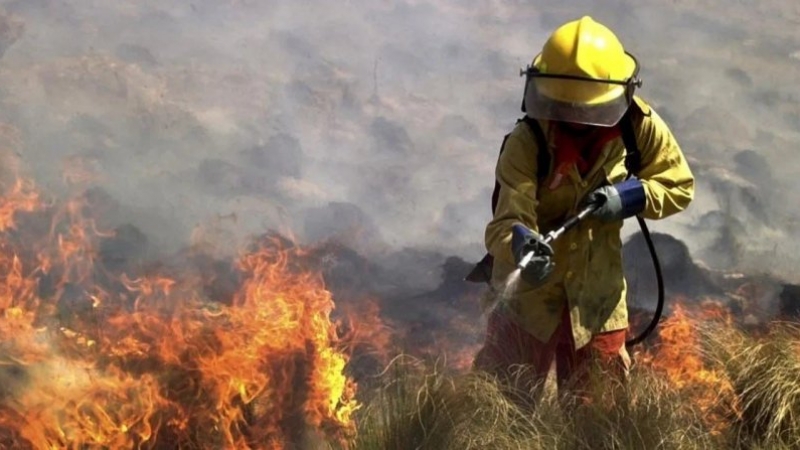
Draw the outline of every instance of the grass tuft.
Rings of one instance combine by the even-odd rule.
[[[800,448],[800,326],[782,323],[759,335],[748,334],[729,322],[709,320],[697,325],[699,339],[684,351],[702,356],[692,364],[702,364],[702,370],[692,378],[677,380],[666,374],[653,355],[634,365],[626,383],[612,382],[599,371],[589,378],[595,380],[581,396],[556,393],[552,379],[530,392],[515,391],[482,373],[451,374],[443,372],[437,365],[402,356],[396,358],[378,378],[357,418],[359,434],[350,448],[391,450],[550,449],[560,450],[695,449],[739,449],[756,450]],[[714,378],[706,384],[698,375]],[[698,389],[721,391],[699,393]]]
[[[750,336],[739,330],[730,327],[704,331],[704,335],[708,353],[713,358],[713,362],[723,369],[730,380],[739,404],[730,418],[734,429],[732,439],[742,448],[800,448],[800,347],[800,327],[791,324],[782,323],[773,325],[767,334],[757,337]]]

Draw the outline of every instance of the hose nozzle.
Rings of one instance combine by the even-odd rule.
[[[518,270],[524,270],[530,263],[536,255],[537,249],[541,251],[541,245],[548,246],[563,234],[574,227],[586,217],[598,208],[599,204],[591,204],[586,206],[574,216],[569,219],[560,227],[550,231],[539,241],[531,238],[535,233],[523,225],[519,224],[515,224],[512,228],[512,249],[520,249],[530,245],[531,241],[535,241],[539,244],[535,246],[531,250],[524,254],[517,264]]]
[[[539,236],[528,228],[520,224],[515,224],[512,228],[512,247],[515,252],[520,252],[522,255],[517,263],[517,268],[523,270],[528,266],[537,254],[537,252],[541,252],[540,243],[547,243],[547,236],[543,242]]]

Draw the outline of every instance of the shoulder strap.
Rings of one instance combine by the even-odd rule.
[[[536,120],[529,118],[527,115],[519,120],[525,122],[533,133],[537,146],[537,180],[544,180],[550,172],[551,159],[547,141],[544,132],[539,124]]]
[[[534,135],[537,145],[537,180],[542,180],[546,178],[550,170],[550,154],[547,147],[547,141],[543,130],[537,121],[525,116],[517,121],[517,123],[522,122],[526,123]],[[492,214],[495,212],[499,196],[500,186],[496,179],[492,197]],[[505,145],[511,133],[505,135],[498,156],[498,161],[504,150]]]
[[[491,202],[492,214],[494,215],[499,197],[500,187],[499,183],[496,179],[493,190]],[[501,156],[504,150],[507,141],[510,135],[510,133],[504,136],[500,149],[498,157],[498,164]]]
[[[633,125],[633,120],[631,108],[624,114],[619,123],[621,136],[626,149],[625,166],[630,175],[637,175],[641,167],[641,154],[637,142]],[[537,121],[525,116],[516,122],[524,122],[532,132],[537,143],[537,180],[544,180],[549,174],[551,167],[551,158],[548,150],[547,141],[543,130]],[[498,200],[500,187],[499,183],[496,180],[492,196],[492,213],[494,214]],[[510,135],[510,133],[504,137],[500,150],[501,156]]]
[[[634,129],[631,108],[630,107],[620,120],[620,130],[623,143],[626,149],[625,166],[629,176],[638,176],[638,173],[641,168],[641,154],[638,146]]]

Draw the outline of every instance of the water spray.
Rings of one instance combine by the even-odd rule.
[[[651,255],[657,281],[658,295],[656,309],[648,326],[639,334],[626,342],[626,346],[630,347],[638,344],[645,340],[655,329],[660,321],[664,306],[665,288],[660,263],[649,230],[645,221],[642,217],[636,216],[649,251]],[[546,244],[550,244],[578,224],[598,208],[601,204],[593,203],[585,207],[559,227],[547,233],[542,240]],[[516,269],[509,276],[500,292],[500,298],[506,298],[513,294],[520,276],[521,271],[526,268],[537,254],[535,248],[521,257]],[[465,279],[469,281],[484,281],[488,283],[490,279],[492,259],[488,254]],[[494,308],[501,302],[497,301],[494,305]]]

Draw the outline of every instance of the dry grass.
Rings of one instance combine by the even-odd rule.
[[[359,418],[359,435],[353,447],[357,449],[405,450],[410,449],[464,450],[473,449],[663,449],[800,449],[800,328],[787,325],[775,325],[767,335],[751,336],[731,326],[714,322],[702,326],[703,346],[702,351],[709,366],[718,369],[729,381],[733,391],[732,397],[723,395],[713,411],[726,422],[723,427],[710,423],[707,409],[702,409],[695,403],[692,390],[678,389],[659,372],[646,365],[634,366],[627,383],[620,385],[598,384],[589,393],[587,402],[556,395],[552,386],[546,386],[534,409],[521,400],[528,393],[512,392],[479,373],[452,375],[442,373],[433,366],[403,358],[395,360],[382,376],[382,387],[373,392]]]
[[[609,390],[593,389],[587,402],[556,396],[553,389],[546,389],[534,408],[520,407],[526,392],[510,392],[482,374],[474,373],[451,376],[396,362],[385,386],[363,411],[359,437],[355,445],[357,449],[526,449],[674,449],[710,448],[712,438],[698,427],[697,411],[685,406],[677,394],[652,372],[636,370],[627,385],[614,386]]]
[[[731,327],[704,329],[706,350],[714,364],[722,368],[730,381],[739,404],[732,418],[732,442],[737,442],[740,448],[778,449],[787,448],[800,448],[800,327],[783,323],[773,325],[770,331],[760,337],[755,338]]]
[[[575,436],[574,440],[563,443],[557,448],[570,449],[700,449],[711,448],[716,439],[703,428],[699,410],[682,393],[671,388],[661,375],[645,367],[640,366],[633,369],[627,384],[598,386],[591,392],[590,403],[578,406],[568,417],[569,436]]]
[[[534,449],[555,448],[555,438],[560,432],[556,424],[541,423],[537,415],[528,415],[504,394],[497,383],[480,374],[475,373],[457,376],[444,375],[436,369],[428,370],[425,364],[402,358],[392,363],[385,374],[386,382],[362,413],[359,436],[355,448],[362,449],[406,450],[411,449]]]

